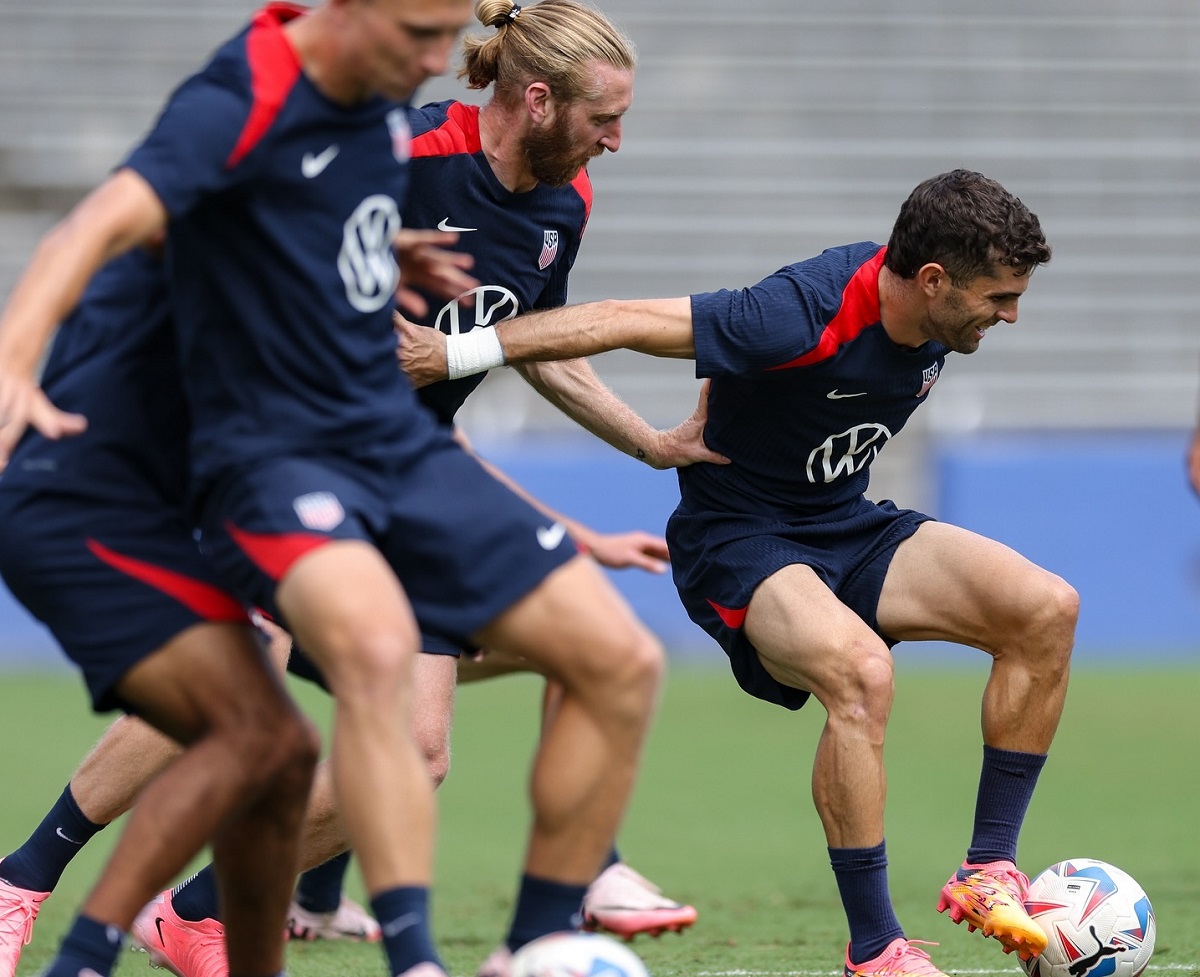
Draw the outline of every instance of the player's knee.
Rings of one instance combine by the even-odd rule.
[[[1069,662],[1079,612],[1080,600],[1077,591],[1061,578],[1048,572],[1041,572],[1034,601],[1035,610],[1027,618],[1027,634],[1021,644],[1025,647],[1036,651],[1040,659],[1047,665],[1056,669],[1065,669]]]
[[[648,718],[658,694],[665,670],[665,654],[658,639],[642,626],[635,623],[610,638],[611,644],[604,657],[608,674],[609,695],[614,707],[624,707],[631,721]]]
[[[450,769],[450,752],[447,744],[443,744],[440,748],[422,748],[428,772],[435,789],[441,786],[447,777]]]
[[[831,721],[863,728],[870,739],[881,742],[891,709],[894,696],[894,664],[890,653],[883,642],[864,642],[854,638],[854,645],[839,659],[846,664],[841,668],[826,705]]]
[[[320,752],[320,738],[316,727],[288,699],[257,710],[253,723],[236,731],[236,752],[246,777],[260,782],[270,782],[280,788],[292,787],[296,790],[306,792]]]
[[[332,692],[340,702],[377,699],[387,702],[393,701],[397,693],[411,685],[413,678],[414,658],[419,642],[416,632],[399,634],[387,629],[366,627],[346,637],[335,646],[326,649],[320,664]]]

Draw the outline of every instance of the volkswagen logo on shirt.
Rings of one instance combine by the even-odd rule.
[[[496,285],[483,285],[467,291],[441,308],[434,324],[435,328],[449,335],[457,335],[479,326],[487,326],[513,318],[520,312],[519,302],[514,293],[504,286]],[[464,298],[473,300],[464,304]]]
[[[830,483],[840,477],[855,474],[873,460],[891,437],[891,432],[886,426],[876,423],[868,423],[855,426],[846,431],[828,438],[811,452],[808,459],[806,473],[810,483]]]
[[[342,247],[337,260],[337,267],[345,286],[347,298],[353,308],[364,313],[376,312],[391,301],[399,280],[399,270],[393,253],[392,242],[401,228],[401,219],[396,203],[389,195],[376,194],[363,200],[344,224]]]

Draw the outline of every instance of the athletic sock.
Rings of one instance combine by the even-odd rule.
[[[615,846],[610,849],[608,857],[601,869],[601,872],[622,861],[622,859],[616,847]]]
[[[214,868],[210,863],[194,875],[173,889],[171,893],[171,905],[175,913],[183,920],[199,922],[209,918],[220,922],[219,898]]]
[[[381,927],[383,947],[389,963],[391,975],[399,975],[422,962],[431,962],[444,969],[433,943],[428,907],[429,893],[425,886],[403,886],[381,892],[371,899],[371,908]]]
[[[1018,835],[1047,755],[1003,750],[984,745],[982,767],[977,798],[971,844],[966,859],[968,864],[980,864],[1005,860],[1015,863]]]
[[[848,957],[852,963],[863,964],[877,956],[895,939],[904,935],[893,909],[888,888],[886,842],[870,848],[828,848],[830,859],[849,926],[850,938]]]
[[[36,892],[53,891],[66,867],[81,849],[104,825],[96,824],[85,817],[74,798],[69,782],[54,805],[26,842],[0,862],[0,877],[16,887]]]
[[[509,949],[514,951],[537,938],[553,932],[579,929],[582,923],[581,908],[587,886],[561,883],[524,874],[521,879],[515,911],[506,942]]]
[[[41,977],[79,977],[84,970],[94,971],[100,977],[107,977],[113,969],[119,952],[123,944],[123,934],[118,926],[103,924],[83,916],[78,916],[67,933],[54,960],[43,973]]]
[[[301,874],[297,885],[295,897],[298,904],[304,909],[313,913],[330,913],[336,911],[340,904],[344,878],[349,866],[351,853],[346,851]]]

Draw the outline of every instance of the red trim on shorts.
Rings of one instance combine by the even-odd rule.
[[[473,154],[481,150],[479,126],[479,107],[456,102],[448,108],[446,118],[441,125],[413,138],[410,145],[410,158]]]
[[[836,315],[825,327],[815,347],[808,352],[788,362],[767,368],[771,371],[804,366],[833,357],[842,345],[852,341],[868,327],[880,322],[880,307],[878,289],[878,279],[886,254],[886,247],[882,247],[873,257],[858,268],[843,290],[841,305]]]
[[[104,563],[124,574],[148,585],[181,603],[205,620],[223,622],[248,623],[249,619],[245,608],[231,596],[214,586],[168,569],[118,553],[93,539],[88,539],[86,544],[90,552]]]
[[[246,40],[246,54],[251,73],[251,88],[254,102],[235,146],[226,162],[226,168],[232,169],[253,149],[273,124],[302,70],[298,56],[281,26],[304,13],[306,8],[289,3],[277,2],[267,5],[255,15]]]
[[[331,541],[330,537],[306,533],[288,533],[262,534],[245,531],[228,522],[224,526],[237,545],[256,566],[273,581],[280,581],[296,561],[310,552]]]
[[[727,608],[706,597],[707,601],[728,628],[735,630],[740,629],[743,625],[747,612],[748,606],[740,608]]]

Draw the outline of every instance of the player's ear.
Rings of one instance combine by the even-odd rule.
[[[942,291],[949,288],[951,284],[949,277],[943,266],[935,262],[929,262],[920,267],[916,274],[915,279],[918,286],[929,298],[935,297]]]
[[[541,81],[534,81],[527,86],[524,93],[526,107],[532,121],[536,124],[543,124],[553,114],[553,95],[548,85]]]

